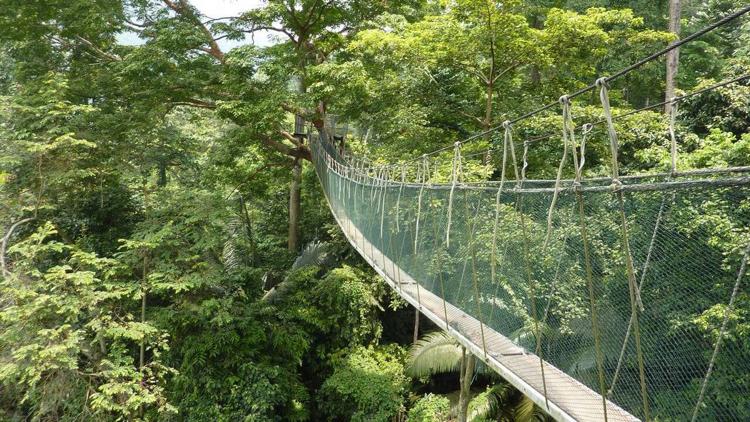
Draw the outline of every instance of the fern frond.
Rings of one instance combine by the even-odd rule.
[[[418,341],[412,348],[410,354],[410,361],[406,372],[411,376],[416,377],[424,377],[439,373],[457,372],[459,370],[462,353],[460,345],[451,337],[447,333],[438,331],[428,334]]]

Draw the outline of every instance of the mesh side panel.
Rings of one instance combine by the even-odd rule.
[[[514,191],[515,181],[506,183],[498,195],[498,186],[426,185],[381,179],[376,170],[357,167],[328,142],[313,138],[314,163],[332,210],[352,242],[370,262],[395,283],[396,287],[480,349],[484,359],[494,360],[572,417],[583,420],[602,420],[605,410],[609,420],[644,419],[648,410],[651,420],[690,420],[742,259],[750,214],[750,188],[742,183],[735,186],[686,185],[675,188],[626,189],[618,194],[607,187],[609,180],[588,180],[580,192],[569,188],[559,193],[549,226],[548,215],[553,196],[554,181],[531,181]],[[747,420],[750,416],[750,353],[747,333],[735,330],[747,311],[730,319],[730,332],[721,349],[700,410],[698,420]],[[646,177],[623,181],[627,185],[665,184],[666,177]],[[720,392],[732,391],[734,400],[726,400]],[[748,307],[747,295],[742,295],[739,306]],[[629,276],[627,261],[632,261],[633,281]],[[624,229],[630,254],[626,254]]]

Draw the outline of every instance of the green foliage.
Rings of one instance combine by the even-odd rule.
[[[437,331],[426,335],[417,341],[411,349],[409,363],[407,372],[410,376],[419,378],[428,377],[434,374],[449,372],[458,372],[461,363],[462,353],[461,346],[447,332],[441,331]]]
[[[416,402],[409,411],[407,422],[441,422],[447,420],[450,414],[450,400],[445,396],[428,393]]]
[[[407,379],[404,373],[403,361],[405,356],[405,351],[396,345],[373,347],[359,347],[346,356],[340,357],[334,365],[334,372],[324,383],[320,392],[321,407],[330,418],[340,418],[353,421],[389,421],[402,408]]]
[[[379,163],[410,159],[552,101],[646,55],[674,38],[665,32],[666,3],[640,0],[563,1],[411,0],[387,1],[269,1],[234,18],[210,19],[186,0],[0,1],[0,218],[6,225],[32,218],[7,237],[7,271],[0,283],[0,420],[33,420],[387,420],[402,409],[407,386],[401,348],[380,346],[383,314],[403,303],[357,255],[332,219],[314,171],[304,163],[302,185],[301,251],[287,249],[290,169],[293,161],[309,159],[308,144],[296,145],[289,134],[294,113],[320,129],[326,113],[350,122],[347,146]],[[750,159],[747,82],[691,98],[680,105],[677,129],[681,169],[747,164]],[[688,92],[748,72],[750,25],[745,18],[681,48],[679,87]],[[702,208],[675,207],[678,233],[702,245],[707,256],[723,256],[728,267],[742,242],[748,204],[736,204],[718,194]],[[617,120],[623,174],[669,169],[666,117],[655,110]],[[665,337],[685,326],[711,349],[727,305],[717,300],[694,305],[684,297],[673,297],[659,309],[671,317]],[[611,92],[615,114],[662,100],[663,65],[657,62],[613,84]],[[433,333],[413,348],[408,374],[420,377],[458,369],[461,350],[448,336]],[[470,411],[501,420],[540,418],[538,408],[502,383],[476,396]],[[706,398],[747,418],[747,377],[734,376],[721,355]],[[550,312],[551,322],[540,327],[545,338],[554,334],[553,325],[574,341],[591,342],[586,303],[567,299]],[[704,279],[693,271],[708,257],[683,256],[674,266],[686,270],[669,278],[663,267],[655,284],[665,292],[678,283],[716,292],[724,281]],[[713,0],[686,4],[682,33],[690,33],[743,4],[741,0]],[[553,178],[560,155],[559,137],[535,144],[528,155],[529,177]],[[533,340],[531,319],[521,291],[505,285],[509,318],[520,322],[513,338],[527,347]],[[747,297],[743,292],[733,313],[724,346],[739,355],[748,351]],[[585,176],[608,176],[609,152],[605,131],[596,129],[588,140]],[[560,117],[555,110],[515,128],[516,141],[560,131]],[[500,156],[466,159],[463,174],[470,181],[497,179]],[[448,418],[445,398],[428,394],[412,408],[412,420]],[[556,303],[582,289],[576,262],[565,262],[561,274],[566,280],[550,296]],[[576,99],[572,113],[577,125],[601,118],[597,98],[584,96]],[[433,182],[450,180],[450,150],[432,162]],[[582,352],[560,357],[582,372],[594,368],[593,355]],[[659,394],[658,400],[678,401],[700,389],[692,382],[680,391]],[[609,237],[619,229],[603,221],[590,227],[593,237]],[[466,157],[499,141],[489,136],[464,147]],[[558,245],[540,255],[544,272],[553,268]],[[250,43],[261,31],[275,34],[271,45]],[[610,286],[620,270],[607,267],[601,284]],[[622,259],[621,252],[598,244],[600,255]],[[428,264],[457,260],[441,249]],[[518,244],[512,230],[502,230],[502,244]],[[141,40],[133,45],[118,44],[124,31]],[[612,306],[603,316],[615,322],[624,311]],[[675,340],[673,359],[692,353]],[[491,232],[478,230],[478,241],[488,245]],[[531,223],[531,236],[539,236],[540,224]]]
[[[4,301],[0,316],[3,335],[0,339],[0,381],[18,400],[18,405],[28,409],[29,414],[41,419],[70,414],[86,414],[93,418],[132,418],[144,409],[148,409],[148,419],[175,412],[175,408],[166,400],[162,382],[175,371],[162,363],[162,353],[168,350],[167,334],[150,324],[135,321],[131,313],[124,309],[134,294],[133,287],[117,278],[122,266],[115,260],[102,258],[69,245],[53,240],[57,232],[51,223],[46,223],[26,239],[13,246],[8,252],[16,258],[14,272],[4,278],[0,287]],[[138,367],[131,348],[140,341],[146,341],[153,360],[147,365]]]

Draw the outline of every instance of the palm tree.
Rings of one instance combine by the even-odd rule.
[[[470,389],[475,369],[475,357],[445,332],[438,331],[428,334],[413,345],[407,372],[411,376],[418,378],[425,377],[440,373],[452,373],[458,371],[460,386],[458,410],[458,416],[459,422],[466,422],[469,402]]]
[[[445,332],[437,331],[426,335],[414,344],[411,350],[409,363],[407,369],[407,374],[416,378],[428,377],[440,373],[459,373],[459,386],[458,422],[485,420],[512,421],[517,422],[546,421],[550,418],[528,398],[505,381],[501,381],[471,399],[471,386],[474,376],[475,370],[485,371],[486,367],[477,363],[475,357]]]
[[[312,241],[306,246],[295,260],[291,268],[292,271],[312,265],[317,266],[324,265],[331,256],[330,251],[330,247],[327,243],[318,241]],[[271,303],[282,298],[291,287],[289,279],[285,278],[282,282],[266,291],[261,300]]]

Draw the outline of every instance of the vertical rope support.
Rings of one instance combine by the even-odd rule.
[[[461,146],[461,142],[456,142],[454,145],[454,154],[452,163],[451,186],[449,196],[447,216],[446,239],[446,248],[450,248],[450,234],[452,219],[452,213],[454,193],[456,185],[459,179],[459,175],[461,171],[461,154],[460,150]]]
[[[438,264],[436,271],[436,276],[438,280],[440,286],[441,296],[445,318],[446,330],[450,328],[448,316],[447,307],[445,296],[445,291],[444,280],[442,272],[442,257],[438,256],[436,259]],[[436,220],[434,218],[433,231],[434,243],[437,250],[436,251],[437,253],[442,246],[441,237],[439,236],[438,225]]]
[[[547,216],[547,228],[542,250],[546,251],[551,235],[553,223],[553,216],[559,194],[563,171],[567,158],[569,144],[575,141],[573,139],[574,133],[572,127],[572,119],[570,113],[570,108],[571,104],[568,95],[563,95],[559,100],[562,106],[562,123],[563,153],[557,171],[553,194]]]
[[[745,250],[729,302],[725,310],[722,323],[716,343],[714,347],[707,371],[702,383],[698,399],[694,408],[691,421],[695,422],[698,416],[702,402],[704,398],[708,383],[712,374],[721,345],[726,331],[730,316],[733,310],[736,297],[740,289],[746,269],[748,258],[750,254],[750,242]]]
[[[383,240],[384,224],[385,209],[386,199],[386,186],[388,183],[388,172],[386,168],[385,172],[385,176],[382,181],[382,187],[380,193],[380,198],[382,202],[379,207],[380,213],[381,213],[380,218],[380,235],[381,241]]]
[[[669,129],[670,141],[671,172],[673,176],[677,171],[677,144],[675,132],[675,124],[678,106],[678,103],[673,96],[670,101],[671,105],[670,110]]]
[[[543,356],[541,348],[541,329],[538,317],[536,291],[536,283],[533,276],[531,265],[531,260],[529,244],[529,239],[525,216],[523,209],[522,202],[523,197],[519,192],[517,195],[518,211],[522,231],[523,241],[524,271],[525,270],[528,286],[528,293],[532,317],[534,324],[534,333],[536,342],[535,349],[535,353],[539,358],[540,369],[546,408],[549,410],[549,406]],[[517,180],[517,189],[522,188],[525,181],[526,172],[525,171],[528,165],[527,159],[529,142],[524,142],[523,162],[521,172],[521,178]],[[513,143],[510,143],[512,157],[515,163],[515,155]]]
[[[404,185],[405,184],[406,170],[404,164],[401,164],[400,169],[400,184],[396,204],[396,231],[400,233],[400,225],[399,221],[400,217],[400,203]]]
[[[491,271],[491,283],[494,283],[496,279],[497,257],[497,241],[498,227],[500,212],[500,200],[506,177],[506,169],[508,154],[508,146],[509,142],[512,142],[512,136],[510,122],[506,120],[503,124],[505,130],[504,137],[501,170],[501,177],[499,187],[495,199],[494,220],[492,237],[490,269]]]
[[[425,186],[429,179],[429,164],[428,159],[426,154],[423,154],[422,159],[422,178],[420,181],[418,177],[417,183],[420,183],[420,188],[418,196],[418,204],[417,209],[415,231],[414,254],[416,255],[418,251],[418,244],[420,224],[423,194]]]
[[[624,209],[624,197],[619,179],[618,148],[617,134],[614,125],[609,100],[606,78],[601,78],[596,81],[596,85],[600,88],[600,98],[608,129],[612,159],[612,169],[613,189],[618,201],[621,220],[622,242],[623,254],[625,259],[631,305],[631,311],[633,322],[633,328],[639,372],[639,378],[643,405],[644,419],[648,422],[650,418],[649,404],[646,380],[645,367],[641,341],[638,311],[639,303],[642,309],[642,304],[637,286],[632,258],[630,250],[626,215]]]
[[[646,256],[641,273],[638,289],[639,295],[641,293],[646,280],[646,276],[652,256],[657,235],[666,209],[667,199],[667,194],[665,193],[660,206],[656,219],[653,231]],[[677,104],[673,97],[672,102],[673,104],[670,113],[669,129],[671,156],[671,174],[673,177],[677,170],[677,151],[675,131],[674,129],[677,110]],[[633,316],[631,315],[626,333],[621,349],[616,367],[611,384],[607,393],[608,397],[610,397],[616,385],[624,360],[625,353],[633,325]],[[670,206],[674,203],[676,192],[672,190],[671,195]]]
[[[418,264],[418,255],[419,239],[418,230],[421,208],[421,196],[423,191],[425,174],[423,163],[417,164],[415,179],[415,183],[420,184],[419,198],[418,201],[419,202],[418,207],[415,213],[415,223],[414,240],[409,247],[413,247],[411,257],[411,271],[416,272],[415,266]],[[421,311],[422,308],[421,301],[420,282],[415,277],[414,282],[416,289],[418,306],[417,309]],[[406,237],[404,237],[405,242]]]
[[[576,154],[576,150],[572,117],[570,110],[571,106],[570,99],[564,95],[560,100],[563,112],[563,139],[566,152],[568,145],[572,146],[572,151],[575,174],[574,184],[579,217],[579,228],[582,240],[584,252],[584,265],[588,291],[591,316],[591,325],[594,342],[598,381],[602,402],[602,408],[605,422],[608,421],[606,386],[603,363],[604,359],[601,344],[601,333],[599,324],[598,307],[596,301],[596,294],[593,281],[593,274],[586,221],[583,195],[580,189],[584,159],[586,139],[591,130],[592,125],[584,126],[581,147],[581,157],[580,164]],[[548,230],[545,245],[549,239],[552,221],[551,217],[555,199],[553,196],[553,201],[548,218]],[[564,164],[563,160],[558,169],[558,177],[555,192],[556,197]],[[565,151],[562,158],[565,159]]]
[[[476,303],[477,313],[477,318],[480,323],[480,332],[484,356],[487,357],[487,352],[485,335],[484,330],[484,321],[482,316],[481,303],[478,281],[476,249],[474,233],[476,227],[476,223],[479,213],[479,205],[469,228],[469,246],[471,257],[472,285],[473,284],[474,299]],[[468,205],[467,190],[464,190],[464,196],[465,212],[467,216],[470,215]]]

